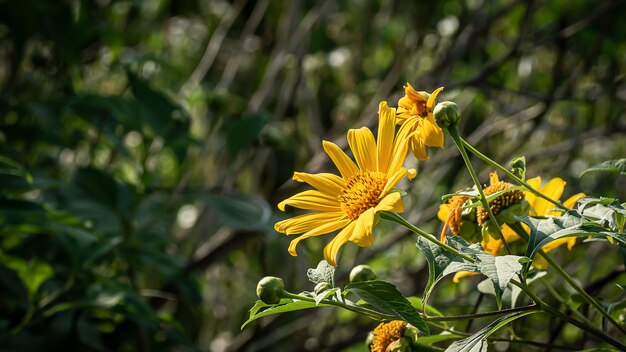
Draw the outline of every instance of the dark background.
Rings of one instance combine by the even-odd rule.
[[[623,1],[344,1],[167,1],[74,1],[0,0],[0,225],[0,346],[0,350],[133,351],[311,351],[364,350],[364,338],[377,322],[328,308],[270,317],[239,330],[255,300],[255,283],[266,274],[283,277],[289,291],[313,290],[304,273],[320,260],[329,236],[303,241],[296,259],[286,252],[290,238],[273,231],[273,223],[286,216],[276,209],[276,203],[302,189],[290,179],[293,171],[335,172],[320,146],[324,138],[345,147],[346,129],[375,124],[378,101],[385,100],[395,107],[407,80],[419,91],[446,87],[441,99],[457,101],[462,111],[461,132],[473,145],[505,165],[515,156],[526,155],[529,177],[563,177],[568,183],[564,198],[578,192],[626,199],[625,178],[604,172],[578,177],[588,166],[626,156],[626,7]],[[337,280],[343,284],[352,265],[370,263],[381,278],[395,283],[406,296],[421,294],[428,274],[409,234],[381,221],[371,250],[345,245],[339,261]],[[446,140],[446,150],[431,150],[432,159],[419,163],[409,158],[420,174],[407,188],[407,217],[427,231],[441,231],[436,215],[441,196],[472,183],[451,140]],[[623,268],[617,254],[593,243],[555,251],[557,258],[586,283]],[[468,314],[475,302],[477,277],[455,285],[448,278],[432,297],[432,304],[450,314]],[[543,324],[558,324],[546,319],[519,328],[529,338],[584,347],[587,340],[580,330],[565,327],[557,337],[548,336]],[[490,169],[476,160],[481,179],[487,182]]]

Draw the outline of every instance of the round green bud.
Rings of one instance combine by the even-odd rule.
[[[456,103],[449,101],[444,101],[436,105],[433,111],[433,116],[435,120],[439,127],[444,128],[457,125],[461,117],[458,106]]]
[[[284,287],[283,280],[280,278],[271,276],[267,276],[260,280],[257,286],[256,291],[257,295],[264,303],[269,304],[277,304],[284,295]]]
[[[315,286],[314,291],[317,294],[319,294],[331,288],[331,286],[326,282],[320,282]]]
[[[351,270],[349,278],[351,283],[358,282],[374,280],[377,278],[376,275],[373,271],[370,266],[366,265],[358,265]]]

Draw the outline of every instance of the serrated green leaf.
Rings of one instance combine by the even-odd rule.
[[[249,319],[241,325],[241,330],[248,324],[253,321],[263,317],[275,314],[290,312],[295,311],[312,308],[319,307],[330,307],[330,305],[324,304],[320,304],[318,305],[314,302],[294,300],[290,300],[290,302],[284,304],[280,304],[259,312],[260,307],[255,306],[252,308],[257,310],[254,312],[258,314],[251,315]]]
[[[328,283],[332,289],[334,286],[334,274],[335,268],[329,264],[325,260],[321,260],[318,264],[316,268],[309,268],[307,271],[307,276],[310,281],[316,284],[323,282]]]
[[[485,275],[492,281],[495,292],[495,296],[498,307],[500,309],[502,305],[502,293],[509,283],[517,274],[521,273],[523,266],[519,261],[528,260],[528,258],[513,255],[495,256],[480,253],[476,255],[477,260],[476,265],[478,271]]]
[[[471,336],[461,340],[453,342],[444,352],[486,352],[488,347],[487,338],[497,330],[515,320],[530,314],[538,313],[536,311],[528,311],[524,312],[518,312],[500,317]]]
[[[315,294],[314,299],[317,305],[318,303],[318,306],[321,302],[323,300],[329,297],[330,296],[336,295],[340,290],[339,288],[331,288],[333,289],[326,290],[322,292],[319,294]]]
[[[595,172],[609,172],[618,173],[622,175],[626,175],[626,157],[621,159],[611,160],[605,161],[599,164],[593,166],[583,171],[580,176],[581,177],[588,173]]]
[[[475,264],[466,261],[462,258],[421,237],[418,237],[416,245],[426,257],[429,269],[429,278],[424,293],[424,301],[427,302],[434,285],[441,279],[447,275],[461,271],[477,271]],[[474,254],[480,252],[480,246],[478,244],[471,246],[463,239],[457,236],[448,237],[448,245],[464,253],[470,253]]]
[[[371,281],[356,282],[347,285],[344,290],[355,294],[376,309],[384,313],[394,315],[400,320],[404,320],[426,334],[429,334],[429,329],[422,317],[413,307],[409,301],[401,294],[393,284],[378,280],[369,280]]]

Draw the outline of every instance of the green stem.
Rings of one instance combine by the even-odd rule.
[[[466,141],[459,137],[462,143],[465,148],[491,166],[497,169],[516,182],[521,185],[525,187],[532,193],[541,198],[545,199],[559,208],[566,211],[569,209],[559,202],[550,198],[539,191],[535,189],[526,182],[518,177],[514,174],[499,164],[483,154]]]
[[[535,303],[539,305],[542,310],[556,317],[589,333],[622,350],[626,351],[626,346],[618,341],[607,335],[603,332],[593,327],[580,322],[552,307],[540,299],[533,291],[529,289],[527,285],[522,284],[512,279],[511,283],[517,286],[525,292]]]
[[[467,255],[462,253],[448,245],[440,241],[434,236],[418,228],[396,213],[383,211],[379,213],[381,217],[386,220],[391,221],[403,226],[416,234],[421,236],[425,238],[431,242],[452,253],[470,262],[474,263],[475,259]]]
[[[384,320],[391,320],[395,318],[394,316],[384,314],[371,310],[367,308],[354,305],[349,305],[345,303],[335,301],[327,299],[323,299],[320,303],[346,309],[356,313],[363,314],[375,320],[383,321]],[[285,292],[285,297],[310,302],[317,303],[313,298],[299,295],[288,292]]]
[[[499,236],[508,254],[512,253],[508,244],[505,238],[502,234],[500,227],[494,215],[484,194],[483,189],[467,153],[462,139],[456,126],[451,126],[448,131],[457,146],[471,176],[476,186],[478,192],[480,196],[480,200],[484,208],[487,212],[490,220],[497,230]]]
[[[476,319],[481,318],[501,315],[516,312],[538,310],[540,310],[538,304],[533,304],[527,306],[505,309],[497,311],[470,314],[453,316],[433,316],[423,317],[427,321],[452,321],[459,320]]]
[[[626,333],[626,331],[623,326],[616,321],[614,319],[595,298],[590,295],[574,280],[571,277],[558,263],[547,254],[544,250],[540,249],[538,252],[559,275],[586,301],[595,308],[622,333]],[[515,223],[512,227],[519,235],[527,241],[529,240],[528,236],[519,223]]]

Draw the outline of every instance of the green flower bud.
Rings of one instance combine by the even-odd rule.
[[[320,282],[315,286],[314,291],[317,294],[319,294],[331,288],[331,286],[326,282]]]
[[[266,304],[275,304],[279,303],[285,292],[284,287],[283,280],[280,278],[271,276],[267,276],[260,280],[257,286],[256,292],[258,297]]]
[[[373,271],[370,266],[366,265],[358,265],[351,270],[349,278],[351,283],[358,282],[374,280],[378,277],[376,275]]]
[[[433,111],[433,115],[435,120],[439,127],[443,128],[447,128],[450,126],[456,126],[458,123],[461,117],[458,106],[456,103],[449,101],[444,101],[436,105]]]

